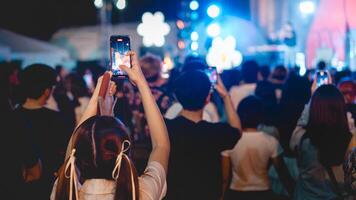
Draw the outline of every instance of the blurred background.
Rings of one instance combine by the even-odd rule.
[[[356,2],[352,0],[195,0],[147,0],[143,1],[137,0],[38,0],[24,1],[2,0],[0,8],[0,60],[20,60],[23,66],[40,61],[54,66],[61,65],[71,69],[80,62],[87,62],[98,63],[103,66],[107,65],[109,56],[109,36],[113,34],[128,34],[131,38],[131,47],[142,55],[151,52],[159,55],[165,62],[163,71],[168,71],[183,61],[186,56],[193,54],[205,55],[209,65],[218,67],[220,71],[234,67],[238,67],[244,60],[254,59],[261,63],[270,63],[271,67],[281,64],[290,67],[298,66],[302,75],[307,69],[314,68],[316,63],[322,59],[339,70],[348,67],[352,71],[356,70],[356,13],[351,10],[356,7]]]

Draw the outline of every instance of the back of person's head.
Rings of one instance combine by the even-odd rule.
[[[262,65],[264,66],[260,66],[259,71],[261,75],[263,80],[267,80],[269,78],[271,71],[270,72],[270,67],[267,65]]]
[[[184,109],[192,111],[196,111],[201,109],[205,106],[206,102],[211,90],[211,83],[208,77],[204,72],[197,70],[192,70],[184,73],[175,81],[175,95],[180,103]]]
[[[79,172],[81,180],[94,179],[103,179],[114,180],[116,183],[115,200],[127,199],[131,200],[133,191],[135,191],[136,199],[139,199],[139,192],[137,172],[132,162],[127,156],[129,154],[130,140],[125,126],[116,118],[107,116],[95,116],[88,119],[79,126],[74,132],[73,137],[74,151],[72,151],[73,156],[69,160],[75,156],[75,164]],[[69,199],[69,187],[70,181],[67,177],[66,169],[65,168],[69,161],[67,160],[59,171],[58,185],[57,186],[55,199],[60,200]],[[115,171],[120,164],[119,171]]]
[[[259,66],[257,62],[253,60],[251,60],[243,63],[241,67],[242,76],[245,83],[255,83],[257,82],[257,78],[259,69]]]
[[[319,61],[317,64],[317,69],[320,70],[326,70],[326,62],[324,61]]]
[[[242,127],[243,129],[250,128],[257,128],[259,124],[261,124],[264,120],[264,116],[263,112],[264,108],[262,102],[258,97],[254,96],[249,96],[245,98],[239,103],[237,110],[237,112],[240,118]]]
[[[148,81],[156,81],[160,76],[162,65],[161,60],[158,56],[151,54],[147,54],[140,59],[140,65],[143,73],[145,77]]]
[[[24,69],[20,75],[20,84],[26,98],[38,99],[39,98],[43,95],[46,89],[52,89],[52,88],[56,83],[56,73],[54,69],[47,65],[43,64],[33,64]]]
[[[85,81],[83,77],[76,73],[71,73],[67,75],[64,80],[64,85],[67,91],[72,93],[74,97],[80,97],[89,96],[89,93],[88,88]]]
[[[332,85],[323,85],[316,90],[311,99],[309,115],[309,121],[307,127],[307,133],[311,140],[312,144],[316,146],[319,152],[319,159],[322,164],[331,166],[341,164],[343,161],[351,135],[349,131],[345,104],[343,96],[337,88]]]
[[[344,97],[346,104],[353,104],[355,102],[356,92],[356,84],[352,79],[348,78],[345,78],[341,80],[338,85],[338,88],[340,91],[344,96]]]
[[[278,65],[280,66],[276,66],[273,71],[272,74],[272,78],[280,81],[284,81],[287,77],[287,71],[286,67],[282,66],[284,65]]]
[[[193,70],[202,70],[202,71],[208,68],[208,65],[204,62],[198,59],[194,60],[193,60],[184,64],[182,68],[182,72],[192,71]]]
[[[276,121],[276,115],[278,107],[278,103],[276,93],[275,87],[271,82],[267,81],[260,81],[259,83],[258,81],[255,91],[255,95],[261,99],[262,103],[264,106],[264,113],[265,119],[264,123],[268,124],[266,125],[271,125],[275,123]]]

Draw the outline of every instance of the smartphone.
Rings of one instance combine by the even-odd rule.
[[[326,71],[322,70],[318,71],[317,70],[316,79],[317,79],[316,82],[318,87],[325,84],[328,84],[329,80],[328,73]]]
[[[217,82],[218,75],[216,67],[210,67],[204,70],[204,71],[209,78],[210,81],[213,86],[214,86],[218,83]]]
[[[110,56],[111,70],[113,74],[113,76],[127,76],[127,75],[124,71],[120,69],[120,65],[124,65],[128,67],[131,67],[131,63],[130,56],[125,55],[131,50],[130,44],[130,40],[129,36],[125,35],[112,35],[110,38]]]

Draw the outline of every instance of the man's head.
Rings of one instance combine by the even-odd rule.
[[[211,83],[208,77],[204,72],[197,70],[192,70],[186,72],[179,77],[175,82],[175,94],[179,102],[185,110],[193,111],[197,111],[202,109],[209,100],[211,88]]]
[[[256,61],[246,61],[246,62],[242,64],[242,66],[241,70],[243,79],[245,83],[255,83],[257,82],[257,78],[259,69],[259,67]]]
[[[52,87],[56,84],[56,74],[55,70],[48,66],[43,64],[33,64],[24,69],[20,75],[20,83],[22,86],[24,93],[25,97],[31,99],[38,99],[42,98],[46,99],[50,96],[52,91]]]
[[[248,96],[241,101],[238,107],[237,112],[240,118],[242,127],[245,129],[248,128],[257,128],[257,126],[263,122],[264,118],[264,110],[262,102],[258,97],[254,96]]]
[[[161,62],[160,58],[151,54],[145,56],[140,59],[140,64],[143,73],[148,82],[153,82],[159,79],[161,71]]]

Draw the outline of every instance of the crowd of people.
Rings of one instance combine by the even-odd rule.
[[[252,60],[243,62],[242,66],[222,72],[215,83],[211,81],[204,71],[208,66],[200,56],[188,56],[183,64],[172,69],[168,80],[161,76],[162,62],[159,57],[150,54],[139,58],[135,52],[130,52],[131,68],[120,66],[127,74],[126,79],[118,79],[103,68],[75,68],[71,70],[61,66],[53,67],[42,64],[33,64],[22,69],[18,63],[0,63],[0,100],[3,138],[0,151],[3,159],[1,189],[2,196],[12,199],[51,199],[55,200],[76,199],[186,200],[294,199],[299,200],[354,198],[356,187],[356,150],[355,123],[356,111],[356,84],[350,71],[339,72],[322,62],[316,66],[317,70],[326,70],[329,76],[328,82],[323,85],[316,84],[315,70],[309,70],[305,76],[300,76],[297,67],[288,69],[282,65],[274,67],[259,64]],[[103,97],[99,94],[104,83],[103,73],[111,78]]]

